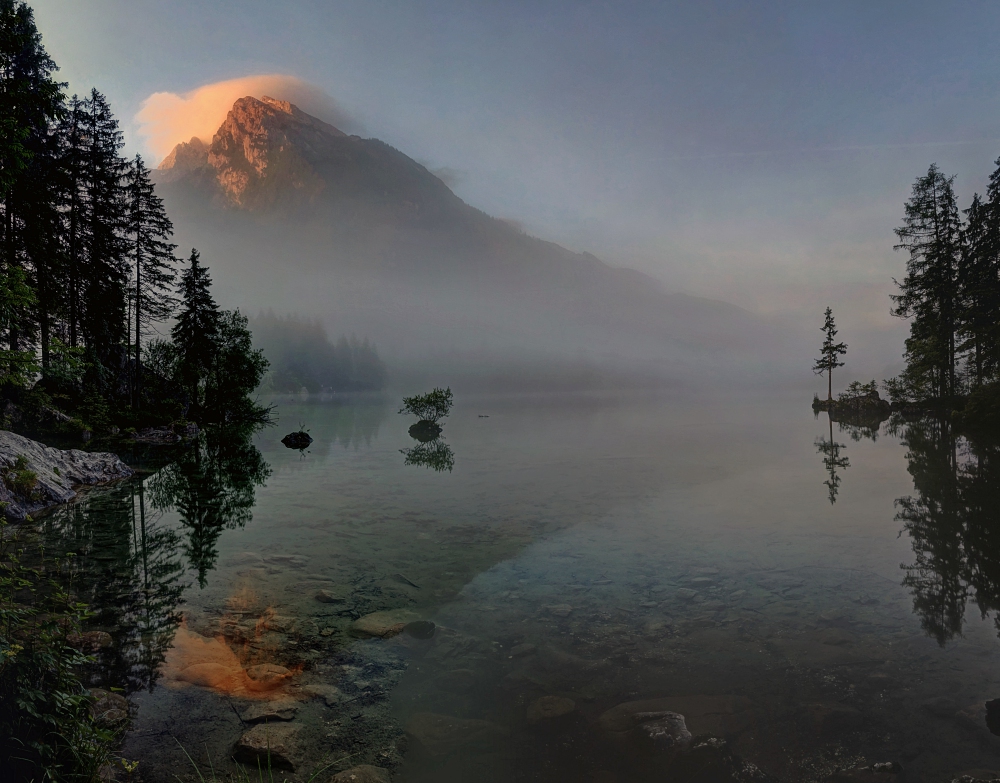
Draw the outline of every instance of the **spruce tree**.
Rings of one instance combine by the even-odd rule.
[[[201,265],[199,252],[193,249],[189,259],[189,266],[182,271],[180,278],[180,310],[171,332],[172,341],[177,352],[177,364],[178,380],[188,392],[191,405],[196,409],[200,408],[202,400],[201,388],[213,366],[216,354],[220,325],[219,309],[210,292],[211,280],[207,268]]]
[[[821,375],[825,373],[828,377],[828,402],[832,400],[832,370],[844,365],[838,358],[846,353],[847,344],[835,342],[837,330],[831,308],[827,307],[824,314],[824,323],[822,330],[825,336],[822,344],[820,357],[814,363],[813,371],[817,374]]]
[[[81,271],[83,309],[81,323],[86,346],[93,362],[104,371],[116,372],[122,367],[127,333],[126,303],[129,266],[129,249],[125,236],[127,228],[127,198],[124,186],[127,164],[119,155],[123,145],[122,134],[106,100],[97,90],[92,90],[84,113],[87,154],[85,159],[87,210],[87,230],[86,265]],[[106,378],[96,377],[95,381],[103,388]]]
[[[997,335],[998,291],[998,250],[991,213],[993,209],[990,204],[983,202],[979,194],[975,194],[970,206],[965,212],[967,220],[963,231],[961,252],[957,272],[959,315],[957,325],[960,341],[956,351],[967,356],[973,386],[978,387],[991,378],[997,370],[997,357],[994,342]]]
[[[953,188],[954,177],[948,178],[932,163],[926,175],[915,180],[910,200],[906,203],[903,225],[895,231],[900,241],[894,249],[908,251],[907,272],[902,282],[895,281],[901,293],[892,296],[894,316],[912,319],[904,355],[907,361],[906,378],[909,386],[920,396],[950,400],[957,391],[956,374],[957,351],[956,334],[960,318],[957,275],[961,256],[962,226]]]
[[[0,211],[0,237],[2,241],[2,277],[15,288],[22,282],[30,282],[31,266],[52,254],[51,239],[57,235],[52,224],[55,205],[44,158],[50,149],[50,128],[61,112],[61,86],[53,78],[56,66],[44,49],[30,8],[21,0],[0,0]],[[3,340],[11,352],[18,353],[30,348],[35,321],[32,309],[37,297],[7,297],[9,309],[5,317]],[[40,236],[49,239],[44,250],[38,245]]]
[[[130,296],[134,358],[131,393],[133,407],[138,408],[140,404],[142,371],[141,356],[142,339],[153,323],[165,320],[171,316],[177,303],[171,292],[176,275],[174,251],[177,247],[168,241],[173,231],[172,223],[166,214],[162,200],[156,195],[149,171],[140,155],[136,155],[127,172],[126,183],[128,209],[127,228],[131,256],[132,276]]]

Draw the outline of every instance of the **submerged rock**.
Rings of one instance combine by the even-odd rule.
[[[74,488],[80,485],[93,485],[130,477],[134,471],[112,453],[90,453],[75,449],[63,450],[50,447],[8,431],[0,430],[0,503],[7,518],[15,522],[24,521],[27,516],[46,508],[73,500],[77,494]]]
[[[465,745],[489,742],[507,733],[501,726],[482,720],[460,718],[432,713],[415,713],[405,725],[405,731],[422,745],[433,756],[446,755]]]
[[[750,726],[746,700],[734,696],[696,695],[688,696],[668,697],[622,703],[604,713],[598,720],[598,724],[611,739],[628,732],[646,719],[638,716],[661,712],[675,712],[684,716],[687,728],[695,735],[728,736],[738,734]]]
[[[305,431],[291,432],[283,438],[281,442],[288,448],[301,450],[307,448],[313,441],[312,437]]]
[[[429,639],[433,637],[436,630],[436,626],[434,622],[422,620],[418,620],[406,624],[403,628],[403,632],[410,636],[419,639]]]
[[[352,626],[352,633],[358,636],[367,637],[389,638],[398,634],[410,623],[420,620],[420,616],[409,610],[399,609],[374,612],[364,616],[355,621]]]
[[[335,685],[321,683],[302,685],[302,692],[310,696],[323,700],[327,707],[334,707],[344,698],[341,692]]]
[[[280,725],[260,724],[249,729],[240,737],[233,749],[233,759],[254,768],[259,764],[261,768],[266,769],[269,762],[272,768],[279,769],[295,770],[300,752],[300,737],[301,727],[297,725]]]
[[[266,663],[252,666],[247,669],[246,673],[250,681],[248,685],[249,689],[255,691],[262,691],[271,690],[280,686],[292,676],[292,672],[285,667],[274,664]]]
[[[314,599],[322,603],[342,603],[347,600],[348,590],[336,590],[321,589],[314,594]]]
[[[240,712],[240,718],[245,724],[267,723],[279,721],[288,721],[293,720],[298,711],[298,704],[293,699],[282,700],[253,703]]]
[[[391,779],[389,772],[385,769],[369,765],[360,765],[339,773],[333,776],[330,783],[390,783]]]
[[[93,700],[90,710],[96,724],[99,728],[110,729],[119,727],[129,719],[129,702],[122,696],[103,689],[92,689],[89,693]]]

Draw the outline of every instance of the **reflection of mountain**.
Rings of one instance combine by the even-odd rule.
[[[92,650],[96,660],[92,673],[93,685],[124,687],[128,692],[155,687],[159,669],[181,617],[176,611],[184,588],[181,578],[185,569],[177,553],[181,541],[176,531],[164,526],[145,501],[146,478],[84,495],[79,502],[58,508],[43,517],[42,528],[46,553],[71,565],[63,577],[80,600],[86,603],[94,613],[85,630],[110,634],[113,644]]]
[[[418,364],[433,356],[440,363],[463,364],[474,351],[486,366],[517,358],[518,366],[553,372],[545,363],[558,353],[581,366],[598,359],[621,366],[641,360],[650,375],[683,369],[698,354],[709,354],[715,366],[756,366],[765,325],[745,311],[723,303],[665,292],[658,282],[638,272],[611,267],[590,254],[573,252],[528,235],[465,204],[427,169],[381,141],[347,135],[279,100],[246,98],[238,100],[210,144],[182,143],[160,166],[161,189],[181,231],[179,242],[202,248],[225,297],[252,311],[259,307],[323,317],[334,334],[352,330],[375,339],[380,348]]]
[[[921,616],[923,628],[942,644],[962,631],[967,601],[973,600],[983,615],[1000,610],[1000,448],[997,444],[966,440],[955,435],[949,421],[929,418],[906,425],[904,442],[908,448],[907,458],[916,494],[897,499],[898,516],[912,540],[915,562],[907,567],[904,582],[913,592],[915,611]],[[1000,615],[993,619],[1000,631]]]
[[[271,469],[251,440],[253,430],[228,428],[206,430],[194,445],[180,452],[176,461],[161,470],[149,480],[150,495],[153,506],[159,509],[174,508],[179,515],[187,538],[183,548],[191,566],[197,571],[199,584],[204,588],[208,572],[214,567],[217,556],[217,541],[224,529],[241,527],[251,520],[257,487],[262,485],[270,475]]]

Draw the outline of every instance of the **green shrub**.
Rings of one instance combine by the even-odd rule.
[[[36,489],[38,481],[37,473],[28,469],[26,456],[19,455],[12,466],[4,473],[3,480],[6,487],[17,496],[26,500],[35,500],[38,495]]]
[[[436,422],[448,415],[453,404],[453,394],[449,388],[444,389],[435,388],[432,392],[403,399],[403,408],[398,412],[402,414],[408,413],[418,417],[423,421]]]

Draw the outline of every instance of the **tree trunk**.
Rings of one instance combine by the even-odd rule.
[[[136,237],[136,276],[135,299],[135,359],[133,393],[133,406],[135,410],[139,409],[141,378],[140,348],[141,333],[140,328],[141,314],[141,232],[137,226]]]
[[[832,362],[828,369],[828,402],[832,402]]]

